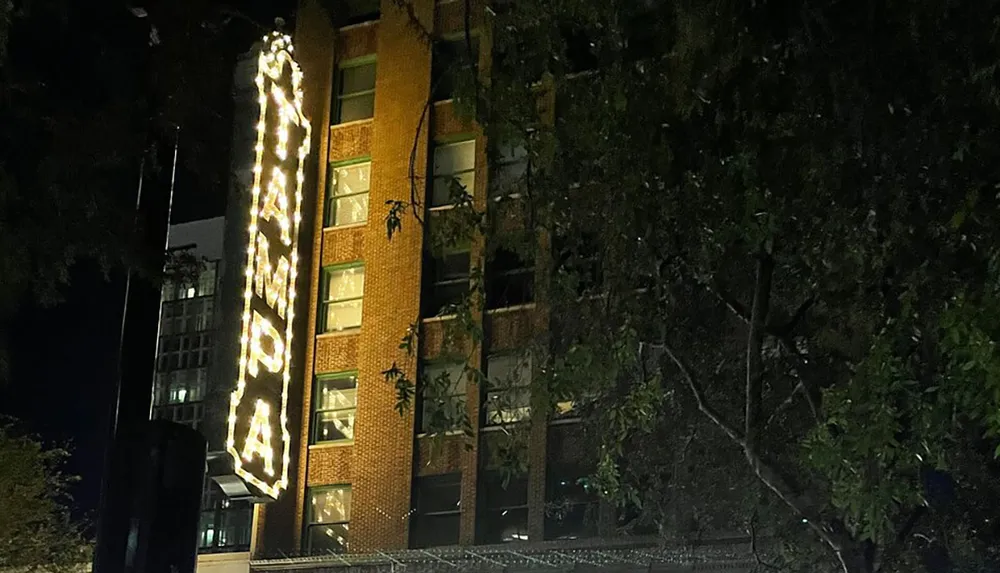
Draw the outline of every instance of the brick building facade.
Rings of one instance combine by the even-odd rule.
[[[486,138],[474,123],[461,121],[448,92],[442,64],[452,48],[464,46],[465,2],[300,0],[294,33],[295,54],[304,74],[304,112],[313,124],[311,159],[305,175],[305,196],[300,253],[298,333],[289,422],[294,440],[290,487],[274,502],[257,506],[250,568],[257,571],[326,568],[496,569],[575,568],[581,564],[668,568],[709,557],[745,571],[745,553],[730,545],[693,553],[678,549],[666,552],[650,538],[613,539],[615,512],[581,490],[576,481],[591,471],[586,445],[573,417],[555,419],[543,408],[535,408],[522,382],[530,379],[533,365],[518,352],[543,339],[548,325],[535,262],[511,259],[495,280],[503,289],[487,286],[487,309],[472,319],[482,326],[483,340],[465,356],[489,378],[506,374],[515,382],[501,394],[466,380],[445,398],[465,409],[473,433],[423,434],[425,413],[420,397],[402,413],[397,410],[397,390],[383,373],[394,364],[413,379],[457,368],[444,342],[451,318],[428,310],[470,283],[470,264],[484,245],[440,256],[429,256],[424,225],[406,210],[401,229],[389,240],[385,220],[389,203],[418,195],[425,220],[446,206],[437,195],[439,178],[456,178],[467,186],[477,208],[486,210],[493,170],[487,168]],[[483,5],[471,2],[471,24],[479,70],[488,70],[490,49]],[[495,458],[513,443],[528,471],[510,475],[495,468]],[[414,323],[420,334],[413,353],[400,348],[401,339]],[[518,226],[516,206],[503,224]],[[518,427],[519,442],[508,437],[510,427]]]

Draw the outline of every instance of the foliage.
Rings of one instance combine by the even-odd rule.
[[[67,490],[75,478],[62,474],[61,467],[69,453],[64,449],[46,447],[33,437],[19,432],[12,421],[4,420],[0,422],[0,488],[0,501],[4,510],[0,513],[0,569],[14,568],[29,571],[40,569],[51,571],[72,570],[89,561],[88,549],[79,525],[70,520],[68,505],[70,501]]]
[[[998,144],[989,127],[1000,118],[995,39],[1000,20],[968,2],[680,2],[529,0],[490,6],[493,67],[477,86],[474,114],[491,143],[523,141],[531,165],[518,183],[525,229],[551,237],[551,257],[539,257],[552,272],[540,278],[553,323],[535,393],[551,402],[574,400],[599,440],[601,457],[591,481],[636,524],[655,524],[663,535],[725,533],[737,520],[785,540],[777,565],[790,570],[895,571],[939,570],[943,563],[997,563],[990,542],[999,532],[982,508],[997,501],[1000,405],[1000,356],[997,352]],[[498,227],[487,227],[488,243]]]

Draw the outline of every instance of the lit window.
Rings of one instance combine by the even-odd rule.
[[[467,195],[473,195],[475,187],[475,159],[476,147],[475,140],[468,140],[456,143],[437,145],[434,150],[433,173],[433,181],[429,203],[431,209],[451,206],[453,202],[453,184],[461,185]]]
[[[209,261],[199,275],[197,290],[197,296],[210,296],[214,294],[215,290],[217,274],[217,263]]]
[[[371,163],[365,162],[337,167],[331,165],[330,184],[328,190],[326,217],[326,227],[332,227],[366,222],[368,215]]]
[[[305,542],[307,552],[311,554],[340,553],[347,551],[349,542],[348,534],[351,510],[351,489],[349,485],[331,487],[311,488],[308,493],[308,508],[307,532]]]
[[[374,108],[376,63],[372,62],[363,64],[339,67],[337,82],[337,95],[335,123],[343,123],[365,119],[373,117]]]
[[[316,392],[313,398],[314,407],[313,430],[313,443],[352,440],[357,402],[357,376],[355,372],[348,374],[326,375],[317,377],[316,386]]]
[[[455,422],[461,418],[466,406],[466,377],[463,363],[451,362],[429,362],[424,364],[420,380],[422,385],[421,407],[419,428],[422,433],[434,431],[457,429]]]
[[[530,415],[531,390],[530,386],[532,365],[530,355],[502,354],[488,357],[486,374],[489,382],[485,405],[486,425],[500,425],[528,420]]]
[[[487,308],[492,309],[514,306],[533,302],[534,286],[534,268],[533,261],[528,261],[517,253],[504,249],[498,249],[488,263],[486,284],[487,296]]]
[[[365,273],[363,264],[354,266],[329,269],[325,269],[321,291],[322,299],[322,332],[333,332],[360,327],[362,318],[362,309]]]
[[[411,547],[417,549],[421,548],[457,545],[459,541],[461,506],[461,473],[421,477],[415,478],[414,489],[414,514],[411,520],[411,534],[410,539]]]

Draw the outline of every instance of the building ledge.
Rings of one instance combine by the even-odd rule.
[[[411,571],[444,572],[501,571],[510,572],[540,570],[570,571],[578,567],[590,569],[614,568],[618,572],[627,571],[750,571],[756,563],[748,538],[731,538],[702,541],[696,544],[668,544],[658,537],[629,537],[625,538],[594,538],[481,546],[452,547],[357,554],[337,554],[252,560],[251,571],[277,571],[286,572],[312,569],[363,568],[369,571],[398,571],[401,567]],[[761,538],[757,544],[765,555],[770,544]]]

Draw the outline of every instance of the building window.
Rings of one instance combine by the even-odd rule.
[[[423,295],[423,316],[428,317],[452,313],[454,306],[461,302],[470,290],[470,253],[466,251],[448,252],[437,255],[430,253],[425,254],[424,271],[425,283]]]
[[[335,123],[339,124],[373,117],[374,109],[376,62],[371,62],[342,66],[338,69]]]
[[[252,518],[252,506],[248,502],[230,500],[209,477],[204,486],[199,534],[199,553],[210,553],[232,551],[244,551],[249,549]]]
[[[308,489],[307,528],[305,542],[307,552],[311,554],[342,553],[347,551],[349,544],[349,526],[351,510],[351,487],[347,485]]]
[[[367,161],[348,165],[338,166],[330,165],[330,179],[328,187],[325,223],[327,227],[333,227],[367,222],[368,213],[371,163]]]
[[[212,329],[214,312],[214,299],[210,297],[193,298],[195,299],[169,301],[162,304],[160,327],[160,335],[165,336],[203,331]]]
[[[325,269],[321,287],[322,305],[322,323],[321,328],[323,332],[333,332],[360,327],[362,318],[362,309],[365,271],[364,266],[359,264],[351,266]]]
[[[528,480],[526,475],[508,477],[506,485],[502,471],[483,471],[480,477],[480,500],[477,531],[480,543],[487,544],[507,543],[528,540],[527,520],[528,516],[527,490]]]
[[[357,373],[344,373],[343,374],[323,375],[317,377],[314,396],[313,443],[353,440],[353,429],[357,404]]]
[[[422,385],[419,428],[421,433],[426,433],[459,429],[457,422],[463,419],[466,406],[466,377],[464,364],[459,362],[426,362],[423,366],[420,380]]]
[[[502,144],[497,148],[498,154],[492,178],[489,184],[490,196],[496,199],[503,197],[519,197],[525,187],[529,164],[527,149],[524,144]]]
[[[158,370],[162,372],[168,371],[199,368],[208,366],[210,358],[212,345],[212,332],[197,332],[190,334],[185,334],[161,337],[159,345]]]
[[[433,160],[433,180],[429,203],[430,209],[449,207],[453,205],[460,190],[464,189],[464,193],[474,196],[475,182],[475,163],[476,145],[475,140],[468,140],[455,143],[435,145]]]
[[[531,390],[530,386],[532,365],[530,355],[510,354],[488,356],[486,373],[489,383],[485,399],[485,425],[492,426],[520,422],[530,418]]]
[[[192,280],[186,280],[179,282],[169,279],[164,279],[161,295],[161,301],[169,301],[182,300],[214,295],[217,278],[217,262],[202,262],[202,268]]]
[[[479,47],[479,37],[471,37],[472,53],[469,52],[469,45],[464,36],[456,39],[435,42],[433,47],[432,60],[432,84],[434,91],[433,95],[435,101],[447,100],[454,97],[457,85],[473,85],[473,80],[478,71]]]
[[[534,300],[534,264],[513,251],[501,248],[496,250],[487,267],[486,289],[487,293],[487,309],[493,309],[507,307],[530,303]]]
[[[546,470],[545,539],[574,539],[593,536],[597,533],[598,509],[596,496],[580,482],[588,473],[579,468],[553,464]]]
[[[414,487],[414,511],[411,520],[411,534],[410,539],[411,547],[416,549],[454,545],[459,543],[461,507],[461,473],[443,475],[416,477]]]

